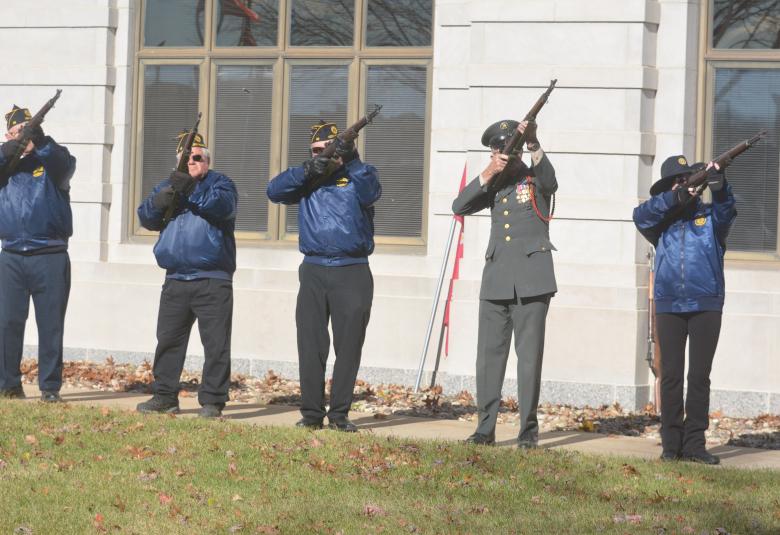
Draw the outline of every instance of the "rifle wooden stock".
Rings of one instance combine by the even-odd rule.
[[[767,134],[767,130],[762,130],[749,139],[739,143],[730,149],[721,154],[711,161],[717,164],[721,170],[729,166],[734,158],[750,148]],[[709,174],[709,170],[705,169],[700,169],[688,177],[683,185],[684,187],[691,188],[689,187],[702,188],[706,184],[706,180]]]
[[[546,103],[557,82],[557,79],[552,79],[548,87],[537,100],[522,120],[526,121],[535,121],[538,114]],[[516,152],[522,149],[523,144],[526,142],[527,136],[526,132],[521,133],[515,130],[513,134],[506,142],[501,152],[502,154],[510,156],[510,159],[514,157]],[[492,189],[496,191],[504,188],[511,178],[511,160],[502,172],[492,180]]]
[[[41,125],[46,115],[54,105],[60,96],[62,91],[61,89],[57,89],[55,95],[45,103],[37,113],[27,121],[27,124],[23,127],[21,135],[18,139],[19,145],[15,153],[8,159],[1,175],[9,177],[14,173],[19,162],[24,154],[24,152],[30,141],[32,136],[32,130]]]
[[[372,122],[374,118],[380,111],[382,107],[381,105],[375,105],[374,109],[369,113],[343,131],[338,134],[336,137],[346,143],[353,142],[358,136],[359,131]],[[318,156],[331,159],[327,169],[323,175],[315,179],[310,182],[309,190],[312,191],[326,181],[337,167],[335,163],[332,159],[334,157],[336,149],[335,139],[334,142],[329,143]]]
[[[188,134],[175,170],[181,172],[188,173],[188,165],[192,150],[192,146],[198,133],[198,128],[202,113],[199,111],[195,124]],[[177,193],[174,197],[173,200],[166,210],[163,219],[163,227],[167,226],[178,208],[181,196]]]

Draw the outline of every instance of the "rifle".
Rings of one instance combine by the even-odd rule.
[[[192,146],[198,132],[198,126],[201,119],[202,113],[199,112],[195,123],[186,138],[181,155],[175,170],[184,173],[188,173],[188,164],[192,150]],[[177,193],[174,197],[171,203],[166,210],[163,219],[163,227],[167,226],[178,208],[180,198],[180,194]]]
[[[512,136],[506,141],[501,153],[510,156],[510,159],[514,157],[516,152],[521,150],[526,140],[527,136],[525,132],[521,133],[515,130]],[[557,79],[552,79],[548,87],[537,100],[523,119],[525,121],[535,121],[537,115],[546,103],[557,82]],[[509,162],[504,169],[491,183],[493,191],[498,191],[504,188],[510,179],[511,172]]]
[[[749,139],[737,144],[714,159],[713,162],[717,164],[721,170],[729,166],[735,157],[750,148],[767,134],[767,130],[762,130]],[[696,188],[699,194],[706,186],[710,170],[706,169],[700,169],[685,179],[681,187],[690,188]]]
[[[654,376],[654,388],[653,405],[656,413],[660,413],[661,409],[661,397],[660,393],[661,373],[661,354],[657,339],[657,334],[654,295],[655,273],[655,251],[652,247],[647,254],[649,265],[648,294],[648,331],[646,360]]]
[[[13,175],[31,139],[33,129],[41,125],[46,115],[54,105],[63,90],[57,88],[55,96],[48,100],[34,116],[28,120],[26,125],[22,129],[21,135],[18,139],[19,144],[17,150],[8,160],[2,174],[4,176],[9,177]]]
[[[354,141],[358,136],[359,131],[371,122],[381,109],[382,105],[375,105],[374,109],[355,123],[337,135],[337,138],[347,143]],[[318,156],[331,159],[331,161],[323,175],[311,181],[309,189],[311,192],[325,182],[337,167],[335,163],[332,159],[336,149],[335,139],[334,142],[329,143]]]

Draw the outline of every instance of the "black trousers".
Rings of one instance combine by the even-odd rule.
[[[669,313],[657,314],[656,322],[661,355],[662,376],[661,383],[661,433],[663,450],[675,453],[690,454],[700,452],[705,449],[705,432],[709,425],[710,374],[721,326],[722,313],[717,310],[689,313]],[[689,366],[687,378],[687,396],[683,401],[686,339],[689,344]]]
[[[31,297],[34,304],[36,322],[38,330],[38,382],[40,390],[59,391],[62,384],[64,322],[71,284],[71,265],[67,252],[24,256],[3,251],[0,255],[0,389],[10,389],[21,385],[20,365],[23,351],[23,339]]]
[[[329,319],[332,325],[335,360],[328,415],[329,419],[346,417],[351,406],[354,387],[360,363],[365,334],[369,320],[373,296],[373,279],[368,263],[337,267],[322,266],[303,262],[299,269],[300,288],[297,301],[296,316],[299,368],[302,402],[301,414],[306,418],[319,419],[325,417],[325,374],[330,342],[328,327]]]
[[[154,381],[152,388],[156,395],[176,400],[180,389],[180,378],[185,360],[187,347],[193,323],[197,319],[205,358],[202,374],[202,382],[198,396],[200,404],[223,404],[229,400],[228,393],[231,368],[231,340],[233,301],[232,281],[217,279],[201,279],[190,281],[166,279],[161,293],[157,329],[157,345],[153,367]]]

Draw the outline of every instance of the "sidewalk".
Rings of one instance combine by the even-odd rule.
[[[473,422],[392,415],[378,419],[371,414],[352,411],[349,418],[358,426],[360,432],[414,439],[462,440],[473,432]],[[544,433],[540,438],[540,445],[545,448],[559,448],[591,454],[637,457],[648,459],[657,459],[661,451],[660,446],[656,440],[573,431]],[[301,417],[296,406],[229,403],[222,414],[228,419],[264,426],[273,425],[292,426]],[[770,450],[725,446],[719,446],[709,450],[721,457],[722,466],[753,469],[762,468],[780,470],[780,450]],[[135,410],[136,404],[149,398],[146,394],[106,392],[93,390],[64,388],[61,392],[63,399],[69,403],[90,406],[107,406],[127,410]],[[495,431],[498,446],[514,446],[518,427],[500,423]],[[186,416],[196,416],[199,408],[197,397],[180,397],[181,415]],[[28,400],[38,400],[39,394],[36,386],[24,385]]]

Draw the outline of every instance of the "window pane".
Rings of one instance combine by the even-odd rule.
[[[776,0],[714,0],[713,11],[712,38],[713,48],[732,49],[780,49],[780,2]]]
[[[216,125],[213,144],[214,148],[213,159],[215,168],[227,175],[234,181],[239,193],[239,207],[236,224],[238,231],[266,232],[268,228],[268,202],[265,192],[269,176],[270,139],[272,127],[272,99],[273,71],[271,65],[220,65],[217,70],[216,91]]]
[[[352,46],[353,42],[354,14],[354,0],[292,0],[292,10],[290,44],[294,46]]]
[[[376,206],[375,231],[377,235],[421,237],[422,225],[423,186],[425,154],[426,98],[427,75],[426,66],[405,65],[401,66],[378,65],[368,67],[367,100],[369,112],[376,103],[383,106],[379,115],[363,131],[365,142],[365,160],[378,168],[383,190],[382,197]]]
[[[187,0],[147,0],[144,21],[144,47],[187,47],[202,46],[204,42],[204,6],[203,1]]]
[[[217,0],[216,7],[216,46],[277,46],[278,10],[278,0]]]
[[[191,128],[196,120],[198,109],[199,85],[199,67],[195,65],[144,65],[144,72],[142,187],[142,195],[144,199],[158,183],[168,176],[176,164],[176,136],[181,130]]]
[[[431,46],[433,0],[368,0],[368,9],[366,21],[366,46]]]
[[[763,129],[768,129],[768,136],[753,147],[736,158],[726,171],[727,177],[733,188],[737,201],[738,216],[728,238],[728,245],[730,250],[775,252],[777,245],[779,158],[778,133],[780,129],[780,70],[722,68],[715,71],[713,134],[713,157],[720,154]]]
[[[348,83],[348,65],[328,65],[308,66],[296,65],[291,67],[290,80],[290,101],[288,121],[289,126],[287,166],[297,166],[310,157],[310,127],[322,120],[336,123],[340,129],[346,128]],[[288,207],[286,226],[287,232],[298,232],[297,205]]]

